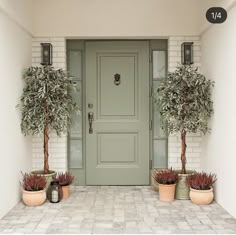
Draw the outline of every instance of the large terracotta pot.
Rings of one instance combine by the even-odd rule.
[[[170,202],[174,201],[175,192],[176,184],[172,184],[168,185],[164,184],[159,184],[159,191],[160,201],[165,202]]]
[[[208,190],[198,190],[191,188],[190,187],[190,191],[189,195],[192,202],[199,205],[206,205],[210,204],[213,200],[214,198],[213,188],[212,188]]]
[[[60,187],[62,188],[62,193],[63,197],[61,198],[65,199],[69,198],[70,194],[70,185],[66,185],[68,186],[64,186]]]
[[[46,191],[47,190],[50,184],[53,179],[53,175],[54,176],[56,175],[56,171],[51,170],[48,174],[43,174],[45,173],[41,170],[34,170],[36,171],[31,171],[31,174],[35,174],[43,176],[47,179]]]
[[[25,205],[30,206],[37,206],[41,205],[45,202],[46,198],[46,190],[44,189],[45,190],[35,191],[29,191],[23,190],[22,197],[22,199],[25,204]]]

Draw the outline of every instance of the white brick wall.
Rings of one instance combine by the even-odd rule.
[[[41,58],[41,48],[40,43],[45,42],[50,42],[53,46],[53,66],[57,69],[61,68],[66,69],[66,45],[65,38],[61,37],[56,38],[33,38],[32,43],[32,66],[40,66]],[[49,165],[50,169],[58,171],[63,171],[67,170],[67,137],[64,135],[59,137],[54,133],[50,133],[49,148]],[[33,156],[32,169],[43,169],[43,136],[39,136],[37,137],[33,137],[32,142],[32,152]]]
[[[66,69],[66,45],[65,38],[61,37],[56,38],[33,38],[32,49],[32,65],[35,66],[40,65],[41,57],[40,53],[41,49],[40,44],[42,42],[50,42],[53,46],[53,67]],[[178,62],[181,63],[181,46],[182,42],[187,41],[194,41],[194,65],[200,67],[201,56],[200,45],[200,37],[177,37],[170,37],[168,45],[169,54],[168,61],[169,71],[173,71],[175,69]],[[67,137],[62,135],[61,139],[54,134],[51,134],[49,144],[49,160],[50,168],[59,171],[63,171],[67,169]],[[187,134],[187,168],[199,170],[200,168],[200,157],[202,149],[201,147],[202,137],[198,134]],[[177,169],[181,167],[180,155],[181,145],[180,135],[173,135],[169,137],[168,152],[169,157],[168,166]],[[33,137],[33,158],[32,169],[42,169],[43,165],[43,140],[42,136],[38,137]]]
[[[198,66],[200,71],[201,63],[200,65],[201,59],[200,37],[196,36],[192,37],[177,36],[179,37],[170,37],[168,43],[168,69],[170,72],[174,71],[179,62],[181,64],[181,44],[184,42],[194,42],[194,66]],[[202,147],[202,138],[200,134],[187,134],[187,149],[186,153],[187,161],[187,169],[200,170],[200,162]],[[181,169],[181,161],[180,157],[181,151],[181,142],[180,133],[175,135],[171,135],[168,139],[168,166],[177,169]]]

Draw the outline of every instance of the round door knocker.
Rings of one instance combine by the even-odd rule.
[[[120,85],[121,81],[120,80],[120,74],[115,74],[114,77],[114,83],[116,86]]]

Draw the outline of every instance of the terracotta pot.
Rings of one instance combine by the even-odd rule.
[[[70,196],[70,185],[66,185],[68,186],[64,186],[60,187],[62,188],[62,193],[63,197],[61,198],[66,199]]]
[[[174,201],[175,192],[176,184],[164,185],[166,184],[159,184],[159,191],[160,201],[165,202],[170,202]]]
[[[41,205],[45,202],[46,198],[46,190],[44,189],[45,190],[35,191],[29,191],[23,190],[22,199],[25,204],[25,205],[30,206],[37,206]]]
[[[191,188],[190,187],[190,191],[189,195],[192,202],[199,205],[206,205],[210,204],[213,200],[214,198],[213,188],[212,188],[208,190],[198,190]]]
[[[155,174],[156,173],[163,170],[167,170],[167,168],[156,168],[152,170],[151,177],[151,185],[154,190],[157,191],[159,190],[159,184],[158,183],[153,177]]]

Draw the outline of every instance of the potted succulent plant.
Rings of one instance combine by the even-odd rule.
[[[21,175],[23,175],[22,184],[21,182],[22,188],[22,199],[26,206],[37,206],[41,205],[45,202],[46,198],[46,189],[47,181],[45,177],[41,175],[32,174],[28,174],[26,173]]]
[[[74,101],[71,93],[72,89],[76,90],[76,88],[72,81],[72,78],[68,76],[67,72],[61,69],[57,70],[50,66],[46,66],[42,67],[29,67],[24,73],[24,78],[26,83],[21,98],[20,107],[22,112],[21,127],[22,133],[26,135],[28,134],[37,135],[43,134],[44,158],[44,165],[43,170],[39,170],[31,173],[42,174],[46,177],[48,177],[48,186],[50,183],[51,179],[55,172],[49,169],[49,153],[48,149],[49,137],[49,132],[54,131],[59,137],[63,132],[67,132],[70,128],[71,122],[72,121],[71,114],[74,110],[77,110],[77,106]]]
[[[74,176],[70,175],[72,174],[68,172],[62,173],[64,172],[58,172],[56,176],[54,176],[54,180],[59,182],[60,187],[61,185],[62,191],[63,199],[65,199],[69,197],[70,193],[70,185],[74,180]]]
[[[166,169],[168,170],[163,170],[155,172],[153,175],[154,180],[158,183],[159,189],[160,201],[167,202],[171,202],[174,200],[176,184],[178,181],[178,174],[174,171],[171,169]]]
[[[210,204],[213,200],[214,198],[213,185],[216,181],[216,175],[214,174],[208,174],[204,172],[200,172],[202,173],[196,173],[192,175],[190,175],[186,178],[186,182],[187,184],[190,188],[190,193],[189,195],[192,202],[196,204],[202,205],[206,205]]]
[[[162,119],[162,128],[167,130],[168,134],[180,133],[181,139],[181,158],[182,168],[179,174],[181,176],[176,189],[176,199],[189,199],[189,188],[185,182],[187,175],[194,173],[186,170],[186,133],[197,133],[199,132],[204,134],[209,131],[208,125],[208,121],[213,111],[213,103],[211,100],[211,91],[214,84],[212,81],[206,79],[204,75],[200,74],[197,69],[190,65],[179,65],[175,71],[168,74],[167,78],[163,81],[157,90],[156,101],[159,106],[160,112]]]

